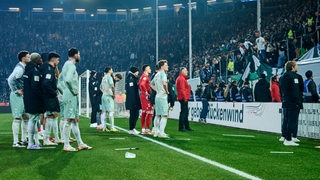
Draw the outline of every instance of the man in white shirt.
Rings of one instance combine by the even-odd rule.
[[[265,48],[266,43],[265,39],[262,37],[260,31],[256,31],[255,33],[256,39],[256,47],[258,51],[260,61],[262,62],[266,62],[266,46]]]

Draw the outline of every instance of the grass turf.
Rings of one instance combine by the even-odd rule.
[[[242,179],[241,177],[224,170],[217,168],[156,144],[128,134],[124,132],[114,133],[107,133],[98,131],[89,127],[89,119],[81,118],[80,124],[82,137],[85,143],[94,147],[91,151],[69,152],[63,152],[61,144],[55,149],[46,149],[34,151],[23,149],[12,148],[11,119],[10,114],[0,114],[0,179],[107,179]],[[200,124],[191,122],[191,127],[196,131],[190,132],[177,132],[178,122],[174,120],[169,120],[166,131],[172,139],[164,139],[154,138],[167,144],[207,158],[248,173],[263,179],[318,179],[320,175],[319,149],[313,147],[320,144],[319,141],[301,138],[300,147],[284,147],[278,139],[280,135],[211,125]],[[138,146],[139,150],[131,151],[138,156],[134,159],[124,159],[125,151],[117,151],[113,149]],[[128,127],[128,119],[115,119],[116,125],[124,128]],[[236,134],[251,135],[255,138],[245,137],[234,137],[224,136],[221,134]],[[271,154],[270,151],[290,151],[294,154]],[[123,140],[113,140],[108,138],[126,138]],[[141,127],[138,121],[137,127]]]

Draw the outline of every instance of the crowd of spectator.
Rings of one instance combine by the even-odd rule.
[[[155,65],[156,43],[155,19],[151,16],[145,16],[137,17],[118,22],[94,21],[65,21],[62,16],[53,17],[50,21],[35,18],[21,13],[9,12],[0,12],[1,25],[0,30],[1,37],[0,46],[0,89],[1,94],[0,101],[8,101],[9,89],[5,80],[9,75],[17,62],[16,54],[23,49],[39,53],[55,51],[62,55],[60,66],[67,60],[67,50],[71,47],[76,47],[81,51],[82,61],[78,66],[79,75],[87,69],[101,71],[107,66],[112,66],[115,71],[127,71],[130,66],[142,67],[143,64]],[[193,18],[193,73],[193,77],[200,77],[203,83],[208,83],[213,77],[213,83],[217,84],[222,80],[226,81],[227,77],[230,75],[243,73],[248,61],[245,57],[245,53],[249,52],[256,53],[256,39],[255,35],[256,25],[256,3],[245,3],[243,4],[229,4],[213,7],[204,15],[195,14]],[[275,67],[282,67],[285,61],[297,59],[304,52],[317,44],[316,30],[317,6],[316,1],[308,0],[295,0],[288,2],[269,5],[263,8],[262,21],[262,31],[261,36],[265,39],[266,55],[266,63]],[[178,13],[167,13],[159,19],[159,59],[168,59],[170,68],[168,74],[169,80],[174,81],[178,75],[180,66],[189,67],[188,50],[188,18],[186,9],[181,9]]]

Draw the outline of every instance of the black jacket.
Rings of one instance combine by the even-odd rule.
[[[126,104],[126,109],[130,110],[134,110],[141,109],[141,106],[139,93],[138,84],[139,78],[134,76],[130,71],[129,74],[127,76],[125,85],[126,95],[126,101],[125,106]]]
[[[303,81],[301,76],[294,72],[290,71],[283,74],[283,75],[280,79],[280,83],[282,102],[282,107],[285,108],[297,108],[295,107],[303,108],[303,103],[302,105],[303,99],[302,95],[303,93]],[[302,87],[301,85],[302,83]]]
[[[44,108],[46,111],[59,112],[60,112],[60,107],[59,102],[57,96],[58,89],[57,88],[57,80],[55,76],[55,68],[48,63],[44,63],[42,67],[41,77],[42,75],[41,82],[41,86],[43,94],[44,104]]]
[[[26,113],[35,114],[39,114],[44,112],[43,102],[43,98],[41,88],[41,74],[39,70],[39,68],[35,63],[31,61],[26,65],[25,72],[23,76],[24,84],[24,90],[23,88],[24,95],[23,97],[25,108]]]
[[[176,96],[173,85],[169,80],[168,85],[168,92],[169,90],[168,99],[168,103],[170,103],[170,107],[174,107],[174,105],[176,98]]]
[[[89,81],[89,90],[90,102],[92,106],[100,104],[99,103],[98,97],[99,99],[100,84],[98,79],[93,77],[94,76],[90,76]],[[97,74],[96,78],[98,76]]]
[[[304,98],[304,102],[310,102],[317,103],[319,100],[319,96],[317,91],[317,87],[314,81],[313,80],[313,79],[308,80],[311,81],[307,84],[304,84],[307,86],[305,87],[308,91],[309,93],[310,91],[310,95],[305,95]],[[307,79],[306,81],[308,81]]]
[[[242,100],[242,102],[252,102],[253,100],[253,96],[252,89],[249,87],[242,87],[240,91],[241,96]]]
[[[272,100],[270,89],[270,85],[265,79],[261,79],[256,83],[254,91],[255,101],[258,102],[271,102]]]
[[[216,97],[215,88],[216,87],[212,84],[209,84],[208,86],[207,84],[202,95],[202,98],[207,99],[209,101],[214,101]]]

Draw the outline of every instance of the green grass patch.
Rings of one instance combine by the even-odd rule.
[[[89,127],[89,120],[81,117],[80,128],[83,141],[94,148],[90,151],[68,152],[62,151],[62,144],[55,149],[45,149],[34,151],[23,149],[12,148],[11,119],[10,114],[0,114],[0,179],[244,179],[239,176],[148,141],[135,136],[130,135],[125,132],[113,133],[101,132]],[[234,168],[264,179],[318,179],[320,174],[319,151],[313,146],[320,145],[319,141],[301,138],[300,147],[285,147],[278,141],[279,135],[267,133],[196,123],[191,122],[191,127],[196,131],[190,132],[178,132],[178,121],[169,119],[166,131],[170,136],[171,140],[153,138],[167,144]],[[130,150],[138,156],[134,159],[128,159],[124,157],[126,151],[115,151],[114,148],[136,147],[140,150]],[[128,128],[128,119],[115,119],[115,124],[123,128]],[[235,137],[223,136],[222,134],[251,135],[255,138],[245,137]],[[270,154],[270,151],[292,151],[294,154]],[[114,140],[109,138],[126,138],[123,140]],[[71,144],[76,148],[76,143]],[[141,127],[138,121],[137,127]]]

